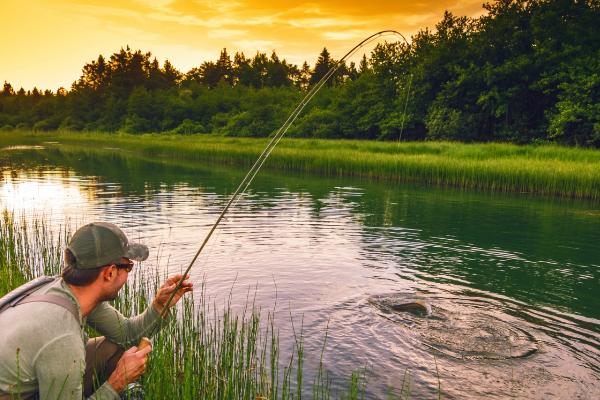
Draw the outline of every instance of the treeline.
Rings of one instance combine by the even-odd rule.
[[[290,130],[289,135],[308,137],[397,140],[444,139],[466,141],[552,142],[600,147],[600,0],[503,0],[484,5],[486,14],[478,18],[459,17],[447,12],[433,30],[426,29],[413,36],[409,44],[398,42],[380,44],[358,63],[342,64],[333,77],[314,99]],[[6,81],[0,96],[0,129],[125,131],[129,132],[214,133],[235,136],[265,136],[277,129],[307,90],[337,63],[325,48],[312,68],[305,62],[301,67],[289,63],[274,52],[270,55],[259,53],[249,58],[242,53],[230,55],[224,48],[217,61],[207,61],[185,73],[180,72],[167,60],[162,65],[150,54],[127,47],[107,58],[101,56],[83,67],[82,74],[70,89],[17,91]]]

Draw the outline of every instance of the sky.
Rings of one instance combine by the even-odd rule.
[[[152,52],[162,64],[166,58],[183,73],[205,61],[217,59],[222,48],[226,48],[232,56],[237,51],[243,51],[246,56],[252,56],[258,51],[270,53],[274,50],[289,62],[300,65],[305,61],[313,65],[320,51],[326,46],[334,58],[339,58],[360,41],[371,34],[386,29],[398,30],[410,41],[410,36],[427,27],[433,28],[447,9],[457,15],[477,16],[483,13],[482,0],[415,0],[411,1],[353,0],[285,1],[229,0],[0,0],[0,83],[7,81],[15,87],[50,89],[54,90],[62,86],[68,89],[80,75],[84,64],[97,58],[99,54],[108,56],[126,46]]]

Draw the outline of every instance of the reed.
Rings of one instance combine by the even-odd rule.
[[[363,141],[300,139],[284,139],[273,152],[263,167],[274,170],[308,172],[331,176],[351,176],[364,179],[383,180],[395,183],[407,182],[504,192],[523,192],[546,195],[600,200],[600,151],[592,149],[570,148],[553,145],[518,145],[498,143],[470,144],[447,142],[408,142],[404,143]],[[186,136],[149,134],[137,135],[99,133],[50,133],[15,132],[0,134],[0,143],[38,143],[55,140],[85,148],[118,147],[143,157],[235,165],[248,168],[265,146],[267,139],[234,138],[211,135]]]
[[[203,285],[196,299],[188,297],[177,308],[173,320],[155,335],[148,369],[141,381],[147,399],[177,398],[182,399],[298,399],[311,393],[313,399],[364,399],[367,388],[364,374],[356,372],[351,375],[344,390],[332,389],[332,381],[321,361],[316,376],[311,384],[302,383],[304,378],[302,334],[298,333],[293,352],[283,361],[280,356],[278,332],[271,313],[262,313],[251,306],[241,314],[234,314],[228,304],[222,309],[218,309],[205,300]],[[42,275],[56,275],[60,271],[62,250],[69,237],[69,228],[60,229],[58,234],[52,234],[43,218],[26,219],[4,211],[0,218],[0,296],[30,279]],[[137,313],[145,309],[163,277],[159,271],[146,272],[143,268],[136,268],[114,305],[126,315]]]

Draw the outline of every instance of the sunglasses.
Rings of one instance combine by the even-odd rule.
[[[128,271],[126,272],[131,272],[134,266],[134,262],[132,261],[127,262],[129,263],[119,264],[115,264],[115,266],[119,269],[124,269]]]

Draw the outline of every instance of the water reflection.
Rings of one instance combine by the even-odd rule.
[[[334,378],[346,376],[354,369],[367,365],[370,369],[370,397],[381,398],[390,387],[401,388],[408,369],[414,398],[436,397],[439,375],[445,398],[544,398],[548,397],[593,398],[600,394],[600,300],[597,294],[600,287],[600,213],[598,204],[369,183],[351,180],[261,173],[250,190],[238,203],[220,227],[194,270],[194,280],[206,280],[208,297],[221,302],[233,291],[234,304],[243,307],[249,289],[257,288],[256,304],[268,310],[276,306],[277,325],[281,328],[281,353],[288,354],[293,342],[289,313],[298,327],[303,320],[307,369],[317,364],[327,325],[329,330],[325,364]],[[16,151],[3,155],[0,188],[0,207],[49,215],[58,223],[70,219],[77,224],[99,219],[117,223],[130,235],[148,244],[153,252],[149,263],[173,271],[185,267],[245,171],[146,160],[110,150],[85,150],[50,147],[34,152]],[[447,340],[459,341],[472,330],[474,321],[515,327],[531,335],[539,352],[521,359],[478,359],[455,357],[427,346],[445,327],[401,315],[384,315],[367,300],[380,293],[404,293],[427,299],[434,309],[443,310],[462,331]],[[494,330],[481,330],[480,337]]]

